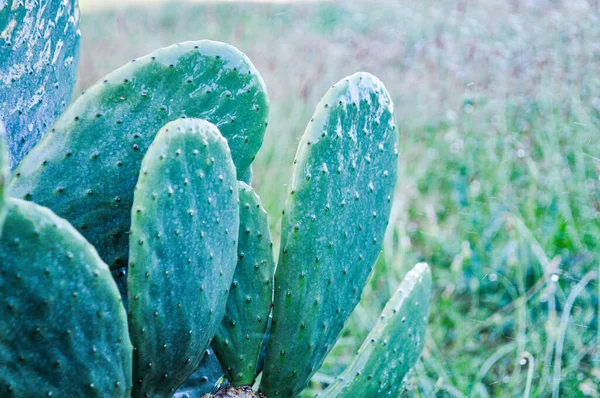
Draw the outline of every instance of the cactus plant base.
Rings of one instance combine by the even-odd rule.
[[[253,389],[249,386],[237,386],[239,387],[231,386],[224,386],[218,390],[215,394],[205,394],[200,398],[266,398],[266,396],[260,392],[251,390]]]

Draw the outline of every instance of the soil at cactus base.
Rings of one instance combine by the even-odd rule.
[[[253,391],[251,387],[247,386],[237,387],[231,386],[227,386],[219,389],[216,394],[205,394],[200,398],[268,398],[260,392]]]

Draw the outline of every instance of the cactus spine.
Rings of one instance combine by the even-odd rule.
[[[332,87],[319,103],[299,145],[283,219],[281,249],[275,279],[275,293],[273,319],[270,339],[267,346],[264,370],[260,390],[268,396],[295,396],[302,390],[319,367],[337,339],[347,319],[359,300],[366,280],[381,249],[381,243],[387,226],[396,179],[397,167],[398,135],[393,116],[393,105],[387,92],[379,80],[367,73],[359,73],[342,80]]]
[[[206,119],[216,125],[227,140],[239,175],[244,174],[262,143],[268,110],[268,101],[263,81],[247,57],[233,47],[222,43],[207,41],[183,43],[158,50],[134,61],[106,76],[81,95],[58,120],[52,129],[24,159],[15,172],[11,184],[12,195],[46,206],[72,223],[100,252],[101,257],[114,269],[126,265],[130,216],[134,187],[143,155],[159,129],[168,122],[182,117]]]
[[[57,0],[35,1],[9,0],[0,2],[0,121],[4,121],[8,134],[8,144],[12,169],[48,130],[70,102],[74,87],[79,55],[79,13],[77,0]]]
[[[268,319],[271,308],[273,288],[273,277],[275,265],[272,250],[273,245],[268,225],[267,214],[261,204],[258,196],[251,187],[243,182],[239,182],[240,220],[238,246],[238,260],[234,277],[227,303],[225,316],[212,342],[212,346],[221,363],[226,364],[223,370],[230,383],[235,386],[252,385],[256,376],[258,359],[268,324]]]
[[[132,349],[128,334],[126,314],[107,265],[103,263],[93,247],[69,224],[47,209],[28,202],[10,199],[4,232],[0,241],[0,395],[4,397],[67,396],[105,397],[107,393],[114,397],[128,397],[131,389],[131,361]]]
[[[170,396],[198,367],[201,359],[223,317],[229,290],[236,266],[239,213],[236,173],[227,142],[212,123],[196,119],[181,119],[165,125],[159,132],[143,159],[133,200],[128,281],[130,336],[135,349],[133,359],[133,397]]]

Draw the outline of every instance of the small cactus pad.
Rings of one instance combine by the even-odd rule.
[[[396,292],[388,302],[375,325],[363,343],[354,360],[346,369],[320,396],[327,398],[341,398],[397,396],[405,376],[419,358],[423,349],[431,299],[431,274],[427,264],[421,263],[415,266],[405,277]]]
[[[267,396],[295,396],[303,389],[333,346],[347,319],[359,301],[363,288],[382,247],[382,241],[388,222],[397,175],[398,149],[398,134],[393,115],[393,104],[383,84],[375,77],[366,73],[357,73],[336,83],[321,100],[299,144],[282,223],[281,251],[275,278],[274,308],[271,336],[267,347],[261,389]]]
[[[71,101],[72,95],[76,80],[76,74],[79,55],[79,12],[76,0],[52,0],[40,1],[2,0],[0,4],[0,119],[5,122],[7,130],[11,165],[15,167],[25,155],[47,131]]]
[[[6,144],[6,139],[4,126],[1,120],[0,122],[0,237],[2,236],[3,226],[6,214],[6,202],[7,196],[5,187],[8,181],[9,175],[9,162],[7,149]]]
[[[207,349],[200,363],[199,367],[180,387],[174,395],[174,398],[196,398],[211,392],[223,374],[221,366],[213,351],[209,349]]]
[[[61,397],[128,397],[131,390],[131,364],[132,348],[128,334],[126,314],[107,265],[103,263],[93,247],[69,224],[48,210],[33,203],[9,198],[4,233],[0,241],[0,397],[56,396]]]
[[[239,216],[238,193],[235,169],[227,143],[213,124],[200,119],[180,119],[163,126],[143,159],[133,201],[128,279],[130,334],[134,348],[133,363],[133,397],[158,396],[170,396],[198,367],[204,353],[222,320],[236,265]]]
[[[212,346],[223,367],[224,373],[233,386],[252,385],[256,376],[257,364],[268,323],[268,318],[271,308],[273,288],[273,277],[275,265],[272,250],[272,240],[268,225],[267,214],[261,204],[258,196],[251,187],[243,182],[239,182],[240,219],[238,246],[238,261],[227,304],[225,316],[212,342]]]
[[[267,118],[268,104],[264,83],[247,57],[233,47],[219,42],[200,41],[184,43],[165,48],[133,61],[105,77],[80,96],[55,124],[53,128],[29,154],[14,173],[11,187],[13,196],[48,206],[60,216],[70,221],[99,251],[101,256],[113,270],[126,265],[130,214],[133,197],[133,188],[137,180],[142,157],[159,129],[168,122],[183,117],[205,119],[215,124],[227,140],[239,175],[244,174],[262,143]]]

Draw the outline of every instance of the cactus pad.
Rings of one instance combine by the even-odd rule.
[[[62,396],[81,397],[128,397],[131,390],[131,361],[132,349],[128,335],[126,314],[107,265],[103,263],[93,247],[69,224],[47,209],[28,202],[10,199],[4,232],[0,244],[0,397]]]
[[[358,302],[369,274],[381,250],[381,244],[388,222],[397,175],[398,149],[398,134],[393,115],[393,104],[383,84],[375,77],[366,73],[358,73],[340,81],[329,90],[320,102],[299,144],[283,218],[281,248],[275,279],[274,309],[270,340],[267,346],[261,389],[268,396],[295,396],[302,390],[319,367],[337,339],[346,321]]]
[[[106,76],[79,97],[54,125],[52,129],[28,155],[14,173],[11,185],[12,195],[47,206],[73,224],[100,252],[101,256],[113,270],[126,265],[133,188],[137,180],[142,157],[159,129],[168,122],[182,117],[206,119],[216,125],[227,140],[239,175],[243,175],[261,146],[266,124],[268,101],[263,81],[247,57],[233,47],[222,43],[207,41],[198,41],[179,44],[158,50],[144,57],[135,60]]]
[[[173,395],[177,389],[198,367],[204,353],[222,320],[236,265],[239,216],[238,193],[235,168],[226,141],[213,124],[199,119],[181,119],[165,125],[158,133],[143,159],[133,201],[128,279],[130,334],[134,348],[133,363],[133,397]]]
[[[431,299],[431,273],[426,263],[419,263],[405,277],[396,292],[386,305],[379,319],[365,340],[352,363],[320,396],[327,398],[397,396],[405,376],[419,358],[423,349]]]
[[[239,182],[240,219],[238,246],[238,261],[227,304],[225,316],[212,342],[212,347],[223,366],[223,370],[230,383],[235,386],[253,384],[257,371],[257,364],[268,323],[268,317],[271,309],[273,285],[273,277],[275,265],[272,250],[272,240],[268,225],[267,214],[261,204],[258,196],[251,187],[243,182]]]
[[[25,155],[47,131],[71,101],[72,95],[76,80],[76,74],[79,55],[79,12],[76,0],[55,0],[37,1],[7,0],[0,1],[0,119],[6,124],[11,164],[13,169]]]

